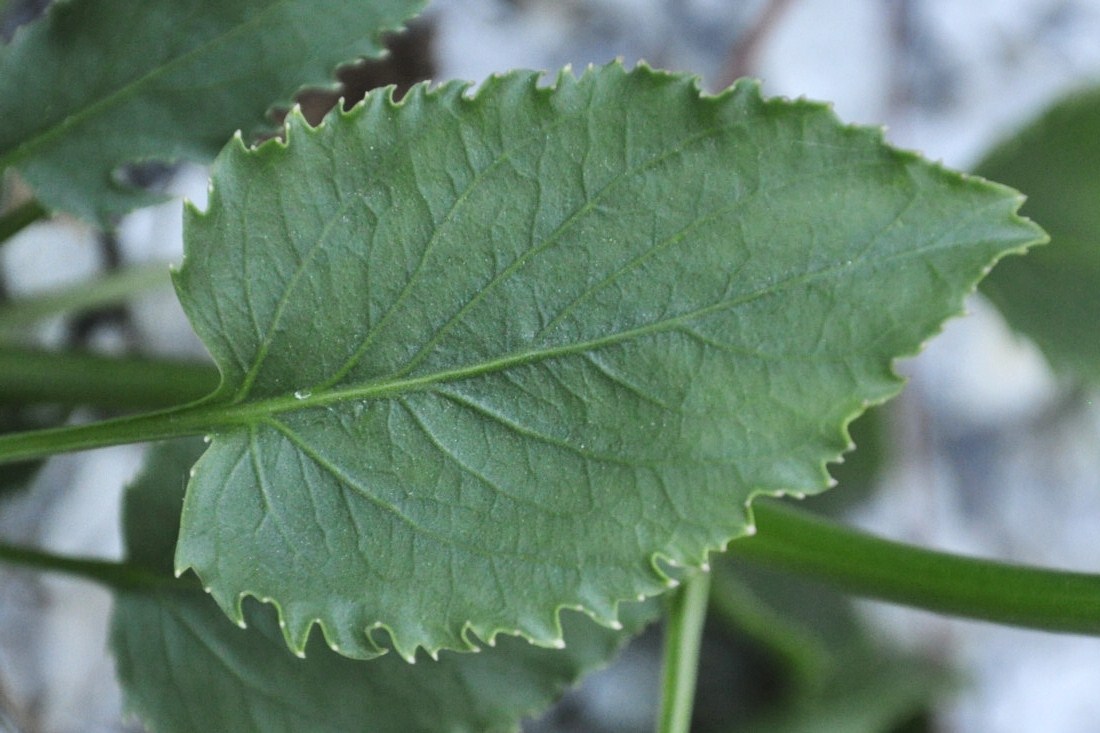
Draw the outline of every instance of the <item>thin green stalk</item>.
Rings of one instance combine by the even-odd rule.
[[[179,582],[172,578],[159,575],[134,564],[103,560],[59,555],[47,552],[23,547],[0,543],[0,562],[27,568],[59,572],[91,581],[115,590],[126,590],[159,586],[179,587]]]
[[[0,215],[0,245],[31,224],[47,216],[48,212],[35,200],[31,200],[16,207]]]
[[[753,504],[757,535],[731,542],[728,551],[731,556],[781,570],[793,572],[855,594],[947,614],[1054,632],[1100,635],[1100,575],[1058,571],[949,554],[877,538],[779,503],[762,501]]]
[[[59,454],[112,446],[155,441],[210,433],[232,422],[221,412],[197,406],[187,406],[167,410],[79,425],[11,433],[0,435],[0,465],[30,459],[43,458]]]
[[[662,681],[662,697],[658,733],[689,733],[697,678],[699,653],[710,588],[710,573],[700,572],[687,579],[681,588],[671,594],[666,618]]]
[[[192,402],[212,392],[218,386],[219,376],[215,367],[207,363],[154,360],[141,358],[116,358],[75,352],[50,352],[0,348],[0,403],[49,403],[67,405],[92,405],[113,408],[158,409]]]
[[[137,294],[169,283],[167,262],[153,265],[137,266],[121,270],[94,280],[43,294],[10,302],[0,306],[0,337],[7,338],[21,330],[47,317],[119,303]]]

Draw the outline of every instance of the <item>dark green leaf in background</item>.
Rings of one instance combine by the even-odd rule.
[[[753,640],[777,666],[781,691],[771,700],[744,700],[743,709],[725,714],[749,717],[738,730],[773,733],[884,733],[909,729],[902,726],[932,708],[937,697],[949,692],[959,681],[941,665],[889,646],[856,613],[851,599],[827,587],[793,576],[757,567],[738,557],[722,558],[715,563],[712,591],[713,616],[730,631]],[[745,669],[741,675],[751,678],[767,672],[768,668]],[[711,725],[712,730],[731,731],[735,729]],[[738,662],[751,665],[752,654]]]
[[[632,607],[623,614],[629,630],[611,631],[572,611],[562,616],[568,646],[560,650],[535,647],[516,637],[499,637],[497,645],[475,654],[442,652],[438,661],[423,657],[411,665],[394,653],[365,662],[334,654],[316,634],[302,660],[287,649],[272,609],[251,600],[246,603],[247,630],[232,624],[209,597],[194,591],[174,592],[120,593],[113,621],[112,644],[127,706],[160,733],[206,733],[213,731],[276,733],[370,731],[374,733],[485,733],[517,730],[521,717],[544,710],[569,685],[591,670],[606,665],[641,622],[652,618],[655,607]]]
[[[537,73],[513,73],[486,81],[475,95],[466,86],[416,87],[397,105],[382,93],[313,130],[294,118],[285,145],[231,146],[216,163],[209,211],[188,213],[186,258],[176,280],[183,307],[223,373],[223,386],[199,411],[213,428],[213,443],[196,467],[184,507],[177,569],[194,568],[225,611],[240,620],[242,594],[273,600],[280,607],[290,645],[301,650],[315,621],[341,653],[366,657],[389,643],[406,657],[515,631],[544,646],[560,643],[558,609],[579,607],[613,625],[618,601],[660,593],[670,585],[659,563],[701,566],[709,551],[748,531],[744,504],[758,492],[818,492],[828,485],[824,466],[849,444],[843,425],[866,406],[899,390],[890,360],[913,352],[951,315],[994,259],[1041,239],[1041,231],[1016,217],[1015,192],[955,174],[885,146],[878,131],[842,126],[822,104],[761,99],[756,84],[742,83],[719,97],[702,97],[691,78],[611,65],[540,89]]]
[[[423,0],[71,0],[54,3],[43,18],[19,30],[11,43],[0,47],[0,170],[15,165],[46,206],[100,222],[152,201],[151,195],[118,181],[117,170],[125,164],[148,161],[211,160],[236,129],[251,130],[263,125],[265,112],[305,85],[331,85],[336,65],[382,51],[377,37],[383,30],[396,28],[423,5]]]
[[[830,679],[819,695],[791,700],[790,704],[761,715],[749,728],[754,733],[913,733],[935,729],[930,725],[919,724],[923,716],[928,716],[933,699],[946,691],[952,676],[926,662],[882,653],[878,650],[863,650],[863,654],[856,654],[844,659],[845,671]]]
[[[118,593],[112,627],[112,644],[127,706],[157,733],[207,733],[214,731],[273,733],[368,731],[375,733],[480,733],[515,730],[521,716],[544,709],[564,687],[592,669],[607,664],[625,640],[655,616],[656,604],[624,606],[624,631],[608,630],[573,612],[563,618],[568,646],[563,650],[537,649],[519,638],[501,637],[496,646],[474,654],[443,653],[438,662],[423,657],[411,666],[395,654],[369,661],[353,660],[332,653],[315,633],[302,660],[288,651],[272,609],[251,601],[245,609],[249,627],[244,631],[229,621],[209,597],[180,581],[180,589],[150,588]],[[183,490],[183,480],[202,445],[178,441],[158,446],[149,457],[144,473],[127,492],[124,524],[130,560],[170,576],[171,559]]]
[[[1023,211],[1048,230],[1053,242],[1027,258],[1010,260],[999,266],[983,284],[983,290],[1002,311],[1010,324],[1032,338],[1056,367],[1069,370],[1094,382],[1100,374],[1100,181],[1100,88],[1072,96],[1058,104],[1016,136],[994,150],[977,169],[983,175],[1013,185],[1028,195]]]

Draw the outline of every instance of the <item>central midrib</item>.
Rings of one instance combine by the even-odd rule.
[[[266,398],[249,402],[218,403],[218,398],[184,409],[190,423],[208,425],[210,429],[255,424],[282,413],[328,406],[341,403],[386,398],[430,389],[434,386],[504,371],[513,367],[545,361],[616,345],[637,338],[672,330],[691,321],[743,305],[779,292],[842,272],[851,272],[851,268],[865,260],[867,249],[852,260],[836,261],[820,269],[798,273],[735,297],[698,308],[667,319],[580,342],[539,349],[530,349],[481,362],[402,379],[391,378],[327,390],[299,398],[293,395]],[[954,245],[938,237],[926,244],[895,253],[878,261],[878,265],[897,260],[905,260]],[[970,212],[971,217],[979,216],[986,207],[978,207]]]
[[[818,279],[851,267],[846,263],[837,263],[825,268],[799,274],[735,298],[720,301],[670,318],[580,342],[518,352],[494,359],[401,379],[387,379],[331,389],[316,393],[271,397],[253,401],[244,400],[218,405],[208,403],[195,408],[208,415],[215,425],[250,425],[279,414],[329,406],[336,404],[387,398],[430,389],[435,386],[505,371],[514,367],[537,363],[612,346],[649,335],[670,331],[685,323],[745,304],[788,288]]]

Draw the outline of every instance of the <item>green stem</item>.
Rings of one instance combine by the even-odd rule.
[[[196,405],[79,425],[11,433],[0,435],[0,464],[11,463],[29,459],[43,458],[57,454],[118,445],[156,441],[214,432],[219,427],[229,423],[218,411],[208,410]]]
[[[80,311],[122,302],[136,294],[169,283],[167,263],[127,268],[92,281],[0,305],[0,337],[8,338],[14,333],[45,318],[66,313]]]
[[[211,393],[218,385],[219,377],[216,368],[206,363],[161,361],[137,358],[113,358],[84,353],[36,351],[0,348],[0,403],[50,403],[68,405],[93,405],[115,408],[157,409],[192,402]]]
[[[0,543],[0,561],[23,567],[58,572],[89,580],[116,590],[125,590],[158,586],[178,587],[179,582],[172,578],[159,575],[133,564],[95,559],[56,555],[48,552]]]
[[[16,207],[0,215],[0,243],[4,242],[31,224],[45,217],[48,213],[37,201],[31,200]]]
[[[802,575],[852,593],[938,612],[1004,624],[1057,632],[1100,635],[1100,575],[1058,571],[953,555],[877,538],[777,503],[764,501],[753,504],[757,535],[731,542],[727,552],[733,557]]]
[[[680,589],[671,594],[666,620],[662,681],[662,698],[658,733],[689,733],[697,677],[699,653],[710,588],[710,576],[708,572],[699,572],[689,578]]]

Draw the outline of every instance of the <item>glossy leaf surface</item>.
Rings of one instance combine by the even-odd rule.
[[[900,388],[890,364],[935,332],[994,259],[1040,239],[1041,231],[1014,216],[1019,197],[1007,189],[959,176],[884,145],[876,131],[842,126],[823,105],[762,99],[755,84],[743,83],[719,97],[702,97],[690,78],[613,65],[539,87],[536,73],[513,73],[487,81],[475,95],[461,84],[416,88],[398,105],[381,93],[314,130],[292,119],[288,145],[231,146],[216,164],[209,211],[188,215],[186,258],[175,282],[185,310],[223,373],[223,385],[203,408],[214,442],[196,467],[184,508],[176,569],[194,568],[222,607],[238,619],[244,593],[279,605],[290,645],[301,650],[315,620],[340,652],[361,657],[389,644],[409,658],[416,649],[467,648],[472,639],[517,632],[542,645],[560,644],[559,608],[576,606],[613,625],[618,601],[660,593],[670,585],[660,563],[699,566],[708,552],[749,531],[744,504],[758,492],[817,492],[828,486],[824,464],[846,449],[845,422]]]
[[[0,169],[16,166],[45,205],[100,222],[156,199],[117,176],[120,165],[150,161],[211,160],[235,130],[260,128],[266,111],[305,85],[331,85],[337,64],[382,52],[377,38],[383,30],[396,28],[424,4],[419,0],[182,0],[72,0],[54,3],[44,17],[20,30],[10,43],[0,47]]]

